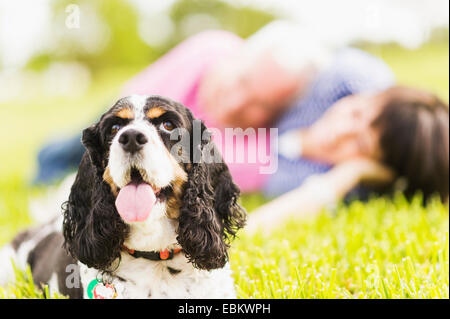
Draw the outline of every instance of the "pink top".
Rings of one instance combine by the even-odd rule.
[[[200,82],[209,67],[219,60],[229,56],[242,46],[243,40],[234,34],[224,31],[205,31],[189,38],[174,48],[164,56],[137,75],[126,84],[122,92],[122,97],[134,94],[157,95],[165,96],[183,104],[191,110],[195,117],[203,120],[208,127],[214,122],[202,109],[198,102],[197,95]],[[248,149],[247,140],[226,141],[223,129],[221,129],[222,139],[214,138],[215,142],[224,156],[236,184],[245,192],[259,190],[263,185],[266,175],[260,174],[259,169],[258,156],[256,156],[257,163],[248,163],[246,156],[244,163],[235,163],[225,155],[231,151]],[[240,143],[244,143],[244,148],[239,148]]]

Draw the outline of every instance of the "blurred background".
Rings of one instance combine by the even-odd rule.
[[[39,146],[45,141],[70,135],[80,130],[89,123],[116,98],[123,83],[184,39],[205,29],[226,29],[245,38],[274,19],[285,18],[297,21],[308,31],[321,37],[334,46],[357,46],[383,58],[393,69],[400,83],[431,89],[448,102],[449,71],[448,50],[449,1],[445,0],[376,0],[372,1],[346,0],[341,1],[265,0],[114,0],[107,1],[93,0],[66,1],[62,0],[0,0],[0,108],[4,117],[0,129],[0,150],[2,157],[0,167],[1,191],[11,190],[11,184],[27,181],[35,170],[35,155]]]
[[[449,103],[449,0],[314,0],[29,0],[0,0],[0,160],[0,246],[10,240],[17,232],[33,222],[29,214],[29,199],[48,191],[28,185],[36,170],[36,154],[44,142],[73,136],[91,123],[116,100],[124,83],[187,37],[206,29],[225,29],[245,38],[275,19],[282,18],[294,20],[309,32],[320,37],[333,47],[354,46],[365,50],[385,60],[395,73],[398,83],[428,89]],[[415,297],[448,298],[448,205],[433,205],[425,209],[416,201],[410,206],[400,197],[393,205],[381,198],[367,207],[357,202],[335,218],[322,216],[310,222],[288,224],[269,240],[265,241],[258,237],[238,241],[232,255],[234,272],[239,295],[252,298],[359,297]],[[257,206],[264,200],[260,194],[245,196],[243,203],[248,210]],[[26,291],[19,283],[14,293]],[[415,293],[408,288],[411,283]]]

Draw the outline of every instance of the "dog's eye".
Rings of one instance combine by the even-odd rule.
[[[173,122],[169,121],[165,121],[161,123],[160,128],[160,129],[164,131],[169,132],[173,131],[175,128],[175,124],[174,126]]]
[[[114,124],[111,128],[111,132],[112,134],[116,134],[121,128],[121,125],[117,124],[115,126]]]

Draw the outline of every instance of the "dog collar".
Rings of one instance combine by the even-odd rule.
[[[139,251],[132,249],[127,248],[129,247],[123,246],[122,246],[124,250],[126,250],[129,254],[135,258],[142,258],[154,261],[158,261],[167,260],[173,259],[175,255],[182,251],[182,249],[180,248],[171,250],[165,249],[161,251]]]

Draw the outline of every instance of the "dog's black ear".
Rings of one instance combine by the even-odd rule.
[[[232,178],[227,166],[223,162],[222,157],[220,163],[215,162],[207,164],[203,155],[199,162],[191,162],[180,211],[179,224],[177,241],[182,246],[187,258],[196,268],[208,270],[222,268],[228,260],[228,250],[230,240],[235,237],[237,231],[245,225],[246,212],[237,202],[240,192],[238,187],[233,183]],[[207,149],[217,153],[218,151],[211,141],[202,141],[198,147],[202,152]],[[202,122],[202,135],[206,128]]]
[[[68,200],[65,204],[64,211],[63,232],[65,240],[64,246],[73,257],[88,266],[103,270],[108,268],[115,259],[120,257],[120,253],[123,242],[129,232],[128,227],[122,220],[117,212],[114,204],[115,200],[114,196],[111,192],[109,187],[96,172],[97,168],[93,164],[89,155],[86,151],[80,165],[76,179],[72,187],[70,195]]]
[[[84,130],[82,134],[82,142],[84,146],[85,146],[92,164],[99,170],[104,169],[103,157],[104,159],[104,147],[101,139],[100,126],[99,122],[92,125]]]

